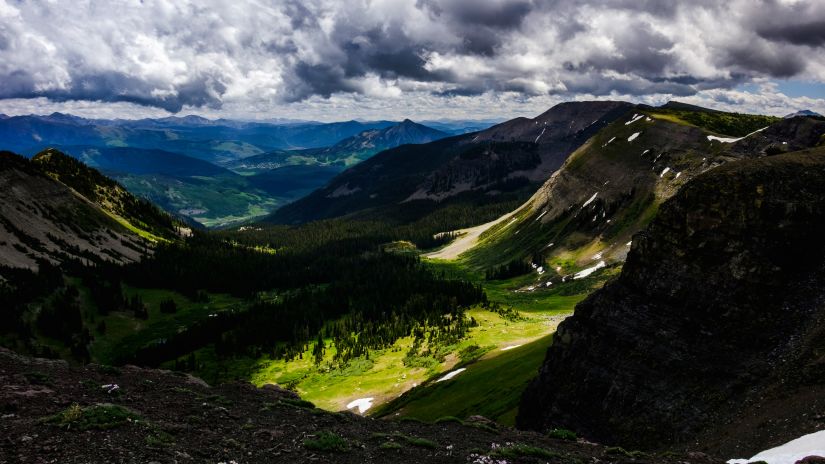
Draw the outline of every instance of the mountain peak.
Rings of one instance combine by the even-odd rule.
[[[789,114],[783,117],[786,119],[797,117],[822,117],[822,115],[814,111],[805,109],[806,110],[800,110]]]

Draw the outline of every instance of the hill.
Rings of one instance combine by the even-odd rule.
[[[810,412],[825,409],[821,352],[825,314],[822,290],[825,249],[820,238],[825,229],[825,148],[731,162],[697,176],[663,204],[648,230],[636,235],[620,277],[579,304],[573,316],[560,325],[538,376],[524,394],[518,420],[519,426],[541,430],[558,426],[570,428],[592,439],[651,449],[676,446],[693,447],[733,456],[746,456],[821,428]]]
[[[173,219],[150,204],[131,195],[120,185],[96,171],[55,150],[47,150],[29,160],[9,152],[0,154],[0,172],[3,188],[0,197],[0,222],[3,232],[1,265],[10,267],[37,268],[39,261],[59,262],[77,260],[92,262],[110,261],[122,263],[137,260],[150,249],[149,243],[173,239],[177,235]]]
[[[387,215],[402,221],[411,222],[453,203],[503,203],[529,195],[542,182],[561,165],[569,154],[607,124],[628,110],[629,104],[618,102],[580,102],[560,104],[534,119],[519,118],[492,127],[481,132],[452,137],[421,145],[408,145],[385,151],[339,175],[323,188],[300,200],[279,210],[272,216],[271,221],[283,223],[296,223],[357,213]]]

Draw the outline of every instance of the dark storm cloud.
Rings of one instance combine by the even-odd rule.
[[[376,98],[411,91],[439,97],[472,96],[496,91],[530,96],[556,94],[691,95],[707,89],[727,89],[756,78],[821,77],[825,64],[825,3],[818,1],[784,2],[777,0],[697,0],[689,3],[652,0],[424,0],[280,1],[250,5],[213,1],[199,2],[151,0],[114,5],[93,1],[85,8],[43,1],[0,4],[0,98],[46,97],[56,101],[81,100],[136,103],[176,112],[186,107],[220,108],[226,101],[245,103],[266,98],[274,104],[353,93]]]
[[[764,26],[758,30],[759,35],[769,40],[786,42],[796,45],[805,45],[815,47],[819,47],[825,45],[825,19],[812,21],[799,24],[777,25]]]
[[[0,98],[30,98],[45,97],[55,101],[83,100],[109,102],[126,102],[161,108],[171,112],[178,112],[186,105],[196,107],[207,107],[218,108],[221,104],[219,96],[225,89],[224,85],[204,76],[198,77],[177,87],[176,94],[165,97],[153,95],[154,87],[148,82],[117,72],[101,72],[93,75],[81,76],[72,76],[70,87],[57,89],[38,89],[32,83],[36,80],[24,70],[17,70],[0,78]]]

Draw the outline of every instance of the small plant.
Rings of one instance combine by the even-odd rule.
[[[318,432],[316,439],[308,439],[303,442],[304,447],[310,450],[324,452],[345,452],[350,449],[350,445],[346,439],[332,432],[326,431]]]
[[[168,446],[174,442],[173,437],[169,434],[160,430],[158,430],[153,433],[146,436],[145,441],[147,446],[162,447]]]
[[[413,417],[401,417],[398,422],[405,422],[421,424],[426,424],[427,422],[423,420]]]
[[[283,404],[307,409],[314,409],[315,407],[314,403],[304,400],[300,399],[288,398],[282,398],[279,403]]]
[[[120,406],[108,404],[95,405],[83,408],[76,404],[74,404],[62,412],[46,418],[44,422],[69,429],[73,429],[81,431],[93,429],[100,430],[115,428],[131,422],[136,422],[141,419],[138,415]]]
[[[463,420],[457,417],[453,416],[444,416],[435,420],[435,424],[451,423],[455,423],[461,425],[465,424]]]
[[[577,440],[578,437],[576,433],[570,430],[561,428],[557,428],[549,431],[547,435],[552,438],[573,441]]]

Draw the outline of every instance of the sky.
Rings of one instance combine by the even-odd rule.
[[[607,99],[656,104],[677,100],[724,110],[779,115],[806,108],[825,114],[825,0],[577,0],[279,0],[275,1],[149,0],[0,0],[0,113],[11,115],[59,111],[88,117],[132,118],[195,114],[211,118],[260,119],[285,118],[327,121],[357,119],[505,119],[517,116],[535,116],[561,101]]]

